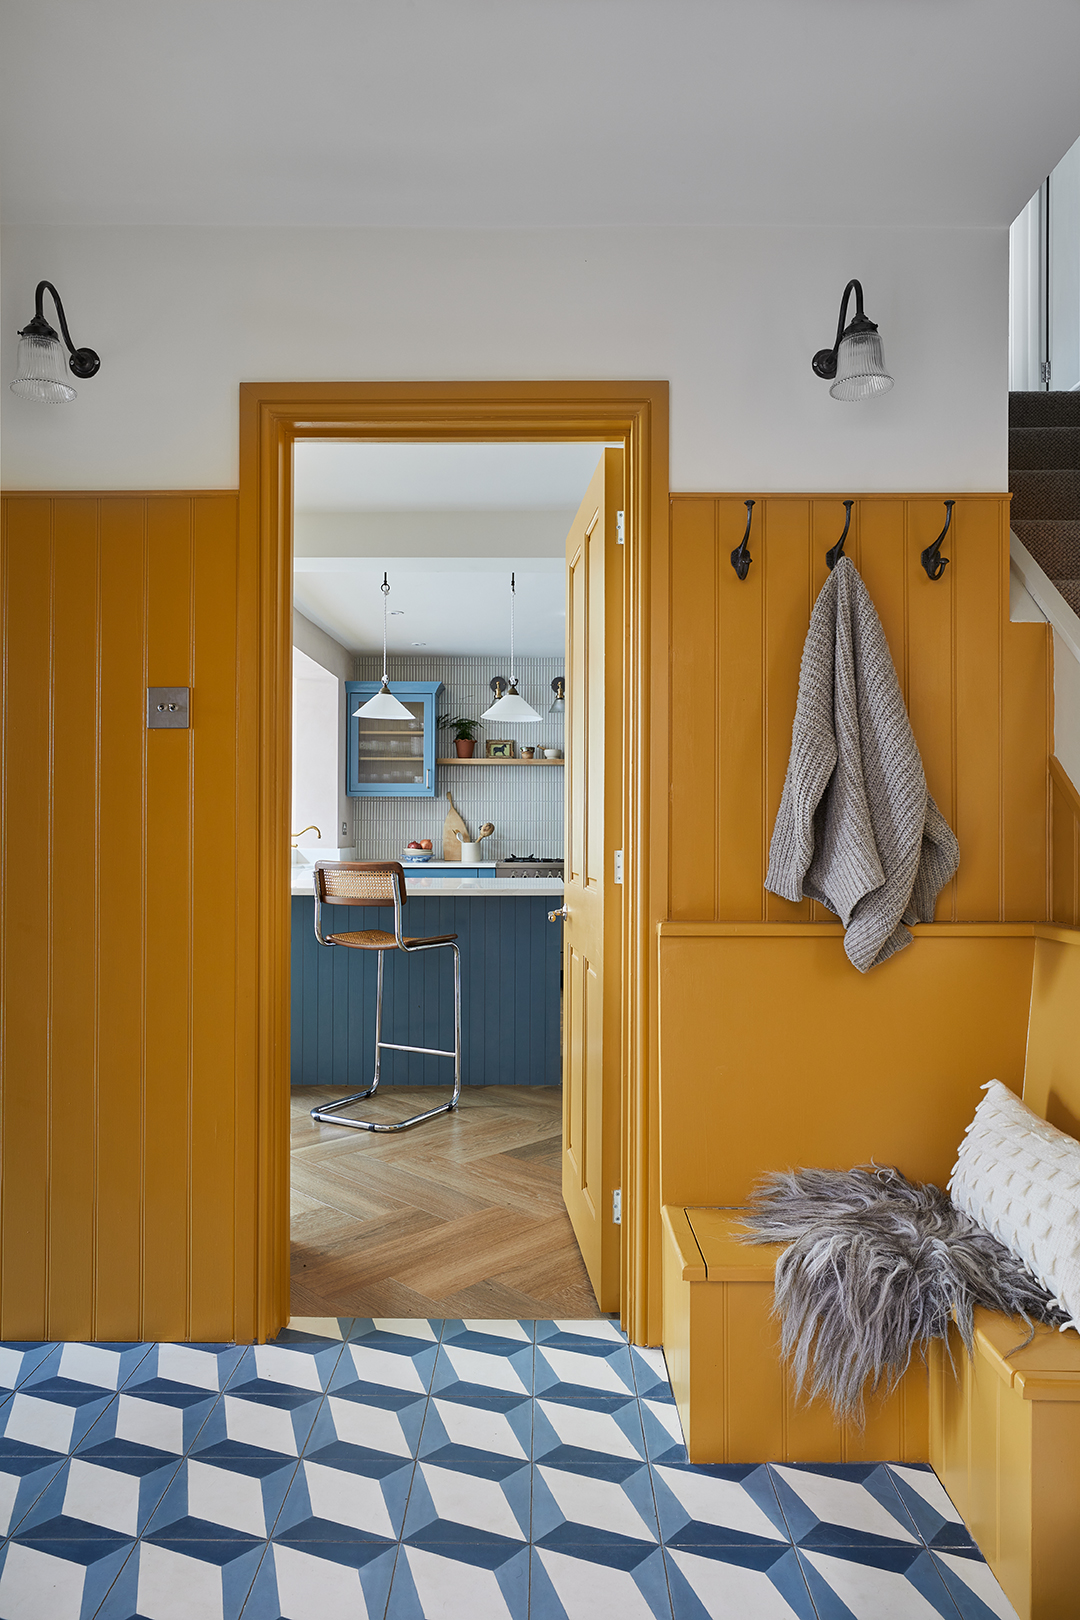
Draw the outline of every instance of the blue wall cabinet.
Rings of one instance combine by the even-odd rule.
[[[440,682],[389,682],[390,691],[413,715],[412,721],[357,718],[353,712],[380,690],[380,681],[349,681],[345,683],[347,702],[346,790],[349,796],[386,797],[435,797],[436,787],[436,700],[444,685]]]

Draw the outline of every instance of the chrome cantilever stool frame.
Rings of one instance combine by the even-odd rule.
[[[380,1133],[397,1132],[457,1108],[461,1085],[461,1012],[460,953],[456,934],[419,938],[405,938],[402,929],[402,909],[407,900],[404,872],[400,863],[341,863],[317,861],[314,872],[315,910],[315,934],[319,944],[378,952],[374,1072],[371,1087],[334,1103],[310,1110],[315,1121]],[[452,949],[454,957],[454,1048],[449,1050],[386,1042],[381,1039],[385,953],[397,949],[409,954],[435,949]],[[422,1053],[454,1059],[453,1093],[449,1102],[393,1124],[339,1116],[341,1110],[376,1094],[380,1082],[381,1052],[385,1049]],[[325,936],[322,925],[323,905],[392,905],[394,909],[394,931],[365,930]]]

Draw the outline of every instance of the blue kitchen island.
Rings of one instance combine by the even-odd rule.
[[[406,873],[407,896],[402,930],[412,938],[457,933],[462,965],[462,1085],[551,1086],[561,1084],[561,923],[548,922],[548,912],[561,906],[562,884],[558,879],[473,876],[459,870],[450,876]],[[311,869],[293,868],[291,1077],[293,1085],[348,1086],[358,1090],[370,1083],[373,1068],[376,952],[320,946],[315,938]],[[387,952],[382,1039],[420,1046],[452,1047],[452,952],[442,951],[414,955]],[[449,1085],[454,1071],[451,1060],[400,1052],[383,1052],[382,1085]],[[323,926],[326,933],[393,928],[393,907],[326,907]]]

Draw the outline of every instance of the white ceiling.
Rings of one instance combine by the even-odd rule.
[[[600,460],[602,444],[392,443],[303,441],[294,448],[294,494],[298,540],[294,560],[294,599],[298,610],[352,651],[378,649],[382,638],[381,578],[386,569],[391,587],[388,643],[391,651],[493,656],[508,674],[510,579],[516,573],[516,647],[521,654],[558,655],[565,646],[565,536]],[[531,556],[527,543],[544,541]],[[419,538],[423,549],[408,549]],[[500,536],[507,550],[496,550]]]
[[[481,227],[629,224],[1007,224],[1080,132],[1075,86],[1080,50],[1080,7],[1075,0],[303,0],[5,0],[0,13],[0,194],[9,219],[73,225],[380,225]],[[333,320],[333,312],[313,307],[311,320]]]
[[[390,585],[388,631],[389,653],[486,655],[494,658],[492,673],[509,673],[510,572],[516,573],[516,651],[524,655],[561,655],[565,645],[565,562],[559,558],[458,559],[428,558],[296,559],[294,575],[294,600],[298,610],[353,652],[382,650],[382,597],[379,588],[386,568]]]
[[[598,464],[603,446],[595,443],[415,443],[300,441],[294,448],[294,508],[299,511],[488,511],[495,510],[576,511]]]

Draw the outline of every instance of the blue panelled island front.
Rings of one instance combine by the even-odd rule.
[[[409,895],[402,919],[407,938],[457,933],[462,965],[462,1084],[551,1086],[561,1084],[561,925],[548,923],[547,913],[562,903],[553,894]],[[314,897],[292,896],[292,1010],[291,1071],[293,1084],[362,1087],[370,1083],[373,1068],[376,952],[320,946],[314,937]],[[452,1047],[452,952],[413,954],[387,952],[382,1039],[409,1045]],[[449,1085],[453,1066],[445,1059],[400,1052],[383,1052],[382,1085]],[[392,907],[335,907],[324,912],[324,931],[337,933],[375,928],[393,931]]]

